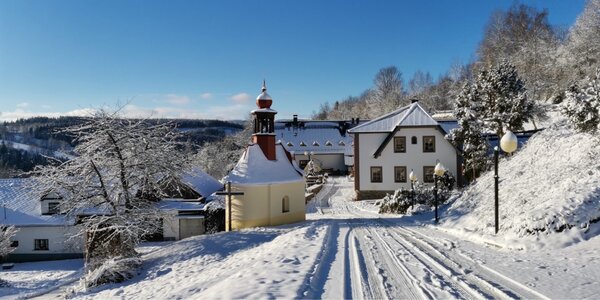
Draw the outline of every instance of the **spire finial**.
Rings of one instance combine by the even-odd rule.
[[[265,92],[267,90],[266,85],[266,81],[267,80],[263,79],[262,92]]]

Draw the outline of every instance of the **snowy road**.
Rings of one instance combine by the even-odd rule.
[[[320,274],[305,292],[304,296],[311,298],[342,298],[372,299],[395,298],[427,299],[452,298],[485,299],[492,298],[505,299],[518,298],[539,299],[547,297],[531,288],[514,280],[487,266],[456,248],[452,242],[447,239],[441,240],[429,237],[431,229],[420,227],[400,226],[397,220],[382,218],[378,214],[362,210],[349,200],[352,189],[351,183],[336,177],[324,190],[315,204],[320,214],[313,215],[315,219],[326,220],[331,226],[322,251],[322,258],[319,263],[331,263],[328,274]],[[320,279],[322,287],[317,284]]]

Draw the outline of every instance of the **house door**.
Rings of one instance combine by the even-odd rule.
[[[195,219],[179,219],[179,238],[182,239],[193,236],[200,235],[204,233],[204,226],[203,219],[199,218]]]

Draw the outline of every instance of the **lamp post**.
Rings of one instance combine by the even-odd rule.
[[[417,181],[417,177],[414,173],[412,169],[409,175],[409,178],[411,182],[411,192],[412,204],[413,208],[415,204],[414,185],[414,181],[415,183]]]
[[[437,224],[439,220],[438,213],[438,179],[441,175],[442,177],[446,171],[445,167],[439,162],[438,162],[434,168],[434,190],[435,210],[435,223]]]
[[[499,149],[497,145],[494,149],[494,167],[495,171],[494,175],[495,187],[495,201],[494,205],[495,215],[495,234],[497,234],[499,230],[499,180],[498,171]],[[509,130],[504,135],[499,141],[500,147],[503,151],[510,154],[516,150],[518,145],[518,141],[516,135]]]

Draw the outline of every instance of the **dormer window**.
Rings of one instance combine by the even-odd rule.
[[[320,144],[316,141],[315,141],[311,144],[314,146],[320,146]]]
[[[48,214],[59,214],[60,212],[60,203],[58,202],[49,202],[48,205]]]
[[[340,146],[345,146],[345,145],[344,141],[342,141],[340,140],[338,144]]]
[[[302,140],[300,143],[301,148],[302,147],[306,147],[306,145]]]
[[[293,147],[293,144],[291,142],[287,142],[286,146],[287,145],[289,147]]]
[[[325,145],[328,146],[332,146],[332,145],[331,141],[326,141]]]

